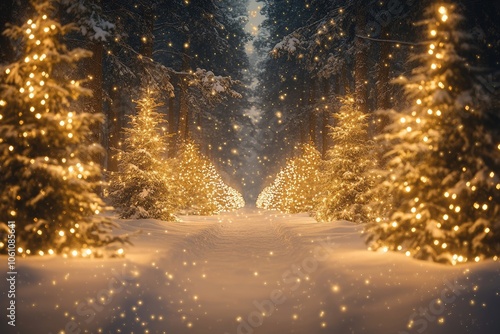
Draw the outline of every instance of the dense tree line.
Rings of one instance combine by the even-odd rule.
[[[300,143],[308,143],[322,152],[323,158],[316,196],[309,196],[306,189],[282,186],[282,179],[303,179],[309,174],[293,168],[296,158],[287,161],[270,186],[266,187],[259,197],[258,206],[290,212],[309,211],[320,221],[347,220],[365,224],[366,242],[371,249],[400,251],[409,256],[454,264],[494,257],[499,251],[500,228],[498,198],[500,191],[500,153],[498,69],[499,30],[492,20],[500,11],[497,4],[469,1],[351,1],[266,1],[263,11],[269,16],[264,24],[267,30],[257,45],[264,56],[260,87],[262,93],[263,127],[267,128],[270,138],[265,152],[282,152],[283,157],[296,154],[292,149]],[[283,23],[289,12],[307,14],[300,20]],[[291,206],[282,206],[295,196],[301,199]],[[309,209],[301,203],[304,199],[309,203]]]
[[[233,152],[238,148],[239,142],[235,128],[249,121],[238,112],[243,101],[240,97],[244,91],[244,72],[248,63],[244,47],[249,38],[244,29],[246,21],[246,2],[230,0],[184,1],[135,1],[63,0],[58,3],[59,16],[63,23],[75,23],[79,30],[66,37],[65,42],[70,46],[84,47],[92,52],[92,56],[79,67],[79,71],[89,79],[87,85],[93,92],[92,97],[85,100],[85,106],[96,113],[102,112],[107,116],[103,127],[94,130],[94,135],[109,152],[109,148],[118,147],[123,140],[122,130],[126,125],[128,115],[136,112],[131,100],[139,97],[139,88],[146,86],[159,91],[161,101],[164,105],[161,112],[167,115],[169,133],[175,134],[175,139],[171,141],[170,155],[175,155],[180,139],[192,138],[200,143],[202,152],[211,156],[229,172],[233,173],[234,167],[241,163]],[[26,19],[29,15],[29,1],[12,1],[2,2],[2,31],[7,23],[17,23],[13,18]],[[2,62],[6,63],[13,58],[11,41],[1,37]],[[104,164],[108,169],[115,170],[118,165],[111,154],[107,154]],[[217,129],[217,136],[212,129]]]
[[[5,251],[7,223],[10,219],[19,219],[18,243],[22,254],[67,253],[95,255],[94,248],[128,240],[126,236],[117,237],[109,233],[115,223],[100,214],[108,208],[102,198],[108,192],[122,217],[173,219],[178,211],[211,214],[240,207],[244,202],[239,193],[224,183],[214,164],[201,155],[209,156],[219,168],[234,174],[234,166],[242,163],[234,153],[239,145],[237,131],[247,120],[240,111],[247,58],[244,47],[248,37],[244,30],[246,19],[244,2],[231,0],[183,1],[165,1],[34,0],[4,2],[2,16],[0,100],[0,141],[2,180],[0,230],[0,251]],[[189,194],[206,198],[205,205],[185,203],[177,203],[178,191],[187,196],[187,192],[179,189],[187,185],[172,178],[174,174],[183,176],[194,190]],[[189,171],[170,172],[173,164],[189,163],[193,158],[201,161],[196,171],[205,177],[191,181]],[[186,156],[184,147],[194,142],[198,148]]]
[[[411,69],[407,62],[410,55],[422,49],[421,42],[425,29],[415,23],[423,18],[424,9],[434,1],[377,1],[343,0],[332,1],[318,0],[306,1],[280,0],[276,1],[262,1],[263,7],[262,11],[266,16],[261,34],[254,44],[262,57],[260,78],[259,93],[263,114],[261,127],[267,130],[267,142],[261,155],[266,171],[276,172],[276,165],[263,157],[281,155],[282,159],[293,154],[293,147],[298,143],[313,142],[324,157],[332,143],[328,135],[327,125],[334,123],[330,113],[340,108],[338,97],[353,93],[358,109],[370,114],[370,134],[374,134],[384,126],[384,119],[373,115],[373,111],[380,109],[398,108],[405,104],[401,87],[392,83],[393,78],[410,73]],[[468,15],[464,23],[465,29],[474,33],[479,48],[471,58],[480,57],[481,71],[477,72],[492,89],[495,79],[490,76],[499,71],[498,55],[500,48],[498,41],[499,30],[494,21],[500,11],[500,6],[492,2],[463,1],[457,1],[457,7]]]

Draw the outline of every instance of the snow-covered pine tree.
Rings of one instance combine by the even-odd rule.
[[[382,137],[382,143],[389,146],[386,179],[380,186],[381,191],[392,195],[392,202],[388,212],[387,220],[381,215],[367,226],[367,241],[372,248],[405,252],[407,256],[455,264],[460,262],[477,261],[500,254],[500,186],[498,172],[500,168],[500,146],[488,124],[489,116],[487,112],[489,100],[482,87],[471,73],[471,67],[466,57],[469,52],[473,51],[470,36],[459,27],[463,17],[456,13],[454,4],[431,5],[427,12],[427,19],[423,22],[428,28],[427,51],[414,56],[419,65],[408,79],[401,78],[411,105],[402,112],[387,112],[391,122]]]
[[[110,196],[114,206],[119,212],[121,218],[153,218],[165,220],[175,220],[174,212],[176,207],[174,196],[172,173],[170,162],[165,158],[165,153],[168,146],[165,129],[162,129],[163,117],[155,110],[161,105],[156,102],[154,93],[147,88],[142,91],[142,98],[137,101],[137,114],[130,117],[129,127],[124,130],[124,148],[117,151],[118,171],[111,174]]]
[[[309,212],[314,208],[313,199],[317,192],[320,179],[320,174],[319,170],[321,162],[321,158],[320,154],[312,144],[305,144],[300,146],[300,154],[296,157],[288,161],[286,165],[278,174],[272,185],[264,189],[259,196],[257,200],[257,206],[261,208],[278,210],[289,213]]]
[[[198,146],[193,142],[188,140],[183,143],[175,164],[175,183],[178,187],[177,197],[180,203],[179,206],[180,212],[184,214],[205,215],[211,215],[234,210],[243,207],[245,203],[241,194],[234,189],[226,185],[212,163],[200,153]]]
[[[285,185],[288,190],[290,197],[286,202],[287,204],[284,208],[286,212],[294,213],[305,212],[310,212],[313,208],[313,199],[317,192],[320,178],[320,174],[319,170],[321,162],[321,153],[311,144],[304,144],[299,147],[300,155],[293,160],[296,172],[289,175],[289,180],[286,181]]]
[[[295,169],[295,164],[288,162],[284,168],[280,170],[273,181],[273,183],[268,186],[264,188],[258,196],[256,202],[256,206],[259,208],[269,210],[275,210],[284,211],[284,206],[285,206],[283,198],[286,190],[285,189],[286,176],[294,173]]]
[[[212,198],[216,206],[216,211],[213,213],[219,213],[232,211],[240,208],[244,206],[245,202],[242,195],[236,190],[225,183],[213,164],[209,161],[205,159],[204,172],[209,192],[209,198]]]
[[[70,70],[82,58],[90,56],[90,52],[79,48],[69,50],[61,38],[75,28],[71,25],[61,25],[55,18],[54,2],[49,0],[33,0],[33,17],[20,26],[11,26],[4,33],[12,39],[19,42],[19,60],[0,69],[0,185],[0,226],[4,228],[7,221],[13,220],[17,223],[16,235],[18,252],[24,254],[41,254],[66,253],[90,255],[96,247],[123,240],[109,234],[114,223],[99,215],[105,205],[95,191],[101,185],[101,168],[91,158],[103,153],[101,147],[86,140],[92,125],[102,121],[102,115],[75,110],[72,102],[83,96],[89,96],[92,92],[81,86],[82,82],[69,77]],[[0,245],[5,246],[6,234],[1,234]]]
[[[176,169],[175,176],[176,174],[175,183],[179,186],[178,199],[180,203],[179,208],[181,213],[204,215],[205,214],[212,214],[217,211],[216,203],[209,198],[209,186],[205,181],[205,174],[206,162],[201,155],[197,146],[191,141],[186,141],[181,147],[175,163]]]
[[[376,165],[376,157],[373,144],[368,135],[368,115],[357,109],[353,97],[346,97],[341,99],[341,109],[333,115],[336,122],[335,127],[331,127],[330,135],[334,142],[334,146],[328,151],[326,160],[323,165],[322,179],[320,194],[316,197],[315,218],[320,221],[347,220],[360,223],[366,222],[370,212],[368,205],[370,198],[369,194],[374,183],[372,171]]]

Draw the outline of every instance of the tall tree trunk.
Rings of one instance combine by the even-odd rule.
[[[203,136],[202,117],[202,113],[200,112],[199,111],[196,115],[196,121],[195,125],[197,130],[196,136],[199,140],[200,143],[202,143],[202,145],[200,145],[200,151],[205,154],[206,153],[208,153],[208,147],[203,139],[204,139]]]
[[[12,21],[14,2],[13,0],[4,0],[0,2],[0,63],[8,62],[12,61],[14,57],[14,53],[10,39],[3,35],[2,33],[6,27],[6,23],[12,23]]]
[[[104,48],[102,42],[95,41],[89,46],[92,52],[92,56],[86,60],[86,68],[90,70],[88,76],[89,80],[88,87],[92,92],[92,96],[88,99],[87,106],[87,110],[92,113],[99,114],[103,113],[103,60]],[[91,126],[92,138],[91,137],[92,142],[101,144],[104,148],[107,155],[109,147],[108,139],[104,132],[108,122],[108,115],[104,115],[105,117],[104,124],[95,124]],[[107,164],[108,160],[107,156],[103,156],[94,158],[107,168]]]
[[[187,79],[184,75],[180,80],[179,104],[180,108],[179,115],[179,139],[184,140],[189,139],[189,108],[188,97],[189,99],[188,90],[189,88]],[[184,47],[184,51],[182,55],[182,72],[189,72],[190,68],[189,53],[188,55],[189,45],[189,39],[186,39],[185,45],[188,47]]]
[[[328,128],[331,110],[329,108],[331,102],[329,97],[330,93],[330,83],[329,79],[323,79],[323,89],[324,105],[322,113],[322,127],[321,132],[322,144],[321,148],[322,158],[325,159],[328,148]]]
[[[90,83],[90,87],[93,92],[91,104],[91,110],[95,113],[102,113],[103,107],[103,60],[104,48],[102,42],[93,42],[91,47],[92,55],[90,59],[91,78]]]
[[[379,56],[380,62],[380,67],[378,72],[377,93],[377,109],[389,109],[390,107],[389,85],[390,69],[390,59],[391,47],[390,43],[380,43],[380,52]],[[387,28],[383,28],[382,32],[385,39],[387,35]]]
[[[390,102],[389,82],[390,78],[390,59],[391,47],[390,43],[381,43],[380,48],[380,52],[379,56],[380,62],[380,67],[378,72],[377,93],[377,109],[388,109],[391,107]],[[375,131],[380,132],[387,126],[389,121],[387,117],[379,116],[381,119],[375,120],[377,125]],[[382,34],[383,38],[389,37],[387,34],[389,29],[385,26],[382,30]]]
[[[345,95],[349,92],[352,91],[350,85],[348,74],[347,66],[343,66],[343,67],[340,74],[338,89],[338,95],[341,96]]]
[[[143,13],[143,17],[145,24],[144,28],[146,29],[144,36],[142,38],[142,48],[141,52],[143,56],[150,58],[154,57],[153,56],[154,40],[154,25],[155,19],[153,11],[155,6],[151,6],[145,5]]]
[[[306,97],[306,90],[307,84],[305,81],[305,77],[301,71],[299,82],[300,88],[300,96],[299,100],[298,109],[299,113],[304,113],[304,112],[307,107],[308,103],[306,103],[307,98]],[[305,145],[308,141],[308,137],[307,133],[308,133],[306,126],[307,126],[307,122],[302,115],[300,118],[299,116],[299,121],[300,143]]]
[[[317,83],[315,78],[311,78],[309,86],[309,123],[309,139],[312,145],[316,147],[316,130],[317,116],[316,103]]]
[[[355,37],[355,96],[357,105],[360,111],[367,113],[368,111],[368,84],[367,86],[368,79],[367,56],[368,47],[363,39]],[[366,6],[358,6],[356,14],[356,35],[362,35],[366,30],[366,23],[367,11]]]
[[[117,103],[119,97],[118,94],[118,90],[116,86],[113,86],[110,92],[110,103],[108,108],[111,116],[110,118],[109,143],[109,149],[107,163],[107,167],[108,171],[118,171],[118,162],[113,151],[111,150],[120,148],[121,133],[123,116],[120,113]]]
[[[121,149],[122,130],[125,119],[125,115],[121,113],[120,102],[120,92],[118,78],[113,78],[108,93],[109,101],[106,105],[108,121],[108,138],[107,161],[106,165],[108,171],[118,171],[118,161],[114,149]],[[115,12],[119,11],[119,3],[113,1],[109,2],[103,0],[101,4],[104,11],[109,12]]]
[[[175,135],[177,134],[176,117],[175,98],[173,97],[169,97],[168,102],[168,125],[169,141],[168,156],[170,157],[174,157],[175,155],[175,151],[176,147],[175,142]]]

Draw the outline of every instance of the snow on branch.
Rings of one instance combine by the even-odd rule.
[[[293,55],[301,45],[301,41],[297,38],[299,36],[296,34],[292,34],[285,36],[281,42],[277,43],[274,47],[270,52],[272,56],[277,57],[284,55],[284,54]]]
[[[190,86],[198,89],[204,98],[208,101],[218,102],[228,97],[236,98],[240,98],[243,96],[232,88],[241,83],[237,80],[233,80],[230,76],[226,77],[215,75],[212,71],[208,71],[204,69],[197,68],[197,69],[194,73],[190,75],[190,79],[189,84]]]
[[[115,25],[106,19],[102,13],[102,9],[99,4],[92,1],[84,0],[80,0],[76,1],[72,0],[62,0],[61,3],[67,6],[66,12],[75,16],[77,20],[76,24],[82,35],[87,37],[91,40],[96,41],[107,41],[115,27]]]

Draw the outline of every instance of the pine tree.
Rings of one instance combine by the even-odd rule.
[[[240,193],[225,184],[212,163],[201,154],[197,145],[190,141],[185,141],[181,147],[179,156],[176,158],[175,169],[175,182],[178,187],[177,197],[180,203],[179,206],[180,212],[184,214],[205,215],[211,215],[234,210],[243,207],[245,203]]]
[[[129,128],[124,129],[124,150],[118,150],[117,157],[119,170],[112,174],[110,195],[114,206],[118,209],[121,218],[155,218],[165,220],[175,220],[174,211],[176,206],[173,195],[173,181],[170,163],[164,156],[168,145],[164,131],[161,126],[163,122],[162,116],[155,110],[160,106],[155,100],[154,92],[145,88],[142,98],[137,101],[137,115],[130,117]]]
[[[179,208],[181,213],[196,214],[200,215],[207,214],[213,214],[216,210],[216,206],[214,202],[210,200],[209,195],[208,185],[205,181],[205,177],[204,173],[206,166],[206,162],[202,157],[197,146],[192,142],[187,142],[182,145],[175,164],[176,168],[176,183],[179,187],[179,191],[178,196],[180,204]]]
[[[317,204],[315,216],[318,221],[328,221],[344,219],[354,222],[365,222],[369,216],[370,212],[368,205],[370,198],[369,193],[373,185],[373,178],[371,172],[375,166],[374,144],[368,139],[368,115],[357,109],[353,97],[341,98],[342,107],[339,112],[333,115],[336,121],[336,126],[331,128],[330,135],[334,142],[334,146],[328,151],[326,160],[323,167],[321,191],[316,199]]]
[[[310,144],[305,144],[300,147],[300,155],[288,161],[285,167],[279,172],[272,185],[265,188],[258,197],[257,204],[259,208],[279,210],[280,211],[289,213],[310,212],[313,208],[313,199],[316,194],[320,180],[319,168],[321,161],[320,153]]]
[[[243,207],[245,203],[241,194],[233,188],[224,183],[221,176],[217,171],[214,165],[207,160],[205,160],[204,168],[203,168],[209,192],[208,197],[212,199],[216,209],[213,213],[219,213],[232,211]]]
[[[321,162],[321,155],[317,149],[311,144],[304,144],[300,146],[301,155],[294,159],[293,162],[296,167],[296,173],[291,173],[289,181],[286,182],[289,194],[291,195],[285,207],[285,211],[290,213],[309,212],[313,209],[313,199],[318,190],[318,185],[320,177],[319,170]]]
[[[392,195],[391,205],[382,207],[388,208],[387,220],[379,206],[380,216],[367,227],[368,241],[372,248],[404,251],[406,255],[453,264],[495,256],[500,252],[500,179],[496,173],[500,170],[500,147],[488,123],[491,116],[487,113],[489,100],[482,87],[471,73],[472,68],[466,57],[473,49],[469,35],[459,28],[463,17],[456,13],[453,5],[431,5],[427,12],[427,20],[423,22],[428,28],[427,51],[414,57],[419,64],[409,79],[401,79],[411,106],[402,112],[386,112],[392,121],[382,137],[382,143],[389,146],[386,178],[379,188],[383,192]]]
[[[19,60],[0,69],[0,182],[2,186],[0,192],[0,227],[12,219],[17,223],[16,236],[19,253],[28,254],[66,253],[90,255],[93,248],[125,240],[109,235],[113,223],[98,214],[104,210],[104,203],[95,191],[101,184],[101,168],[92,158],[103,152],[99,145],[86,141],[91,126],[102,121],[102,115],[75,110],[73,102],[81,96],[89,96],[92,92],[82,86],[82,81],[69,79],[68,74],[80,59],[90,56],[90,52],[78,48],[70,50],[62,41],[62,37],[75,29],[73,25],[62,25],[54,18],[53,1],[33,0],[34,16],[22,25],[9,27],[4,33],[13,40],[20,41]],[[0,245],[5,243],[5,236],[1,236]]]

